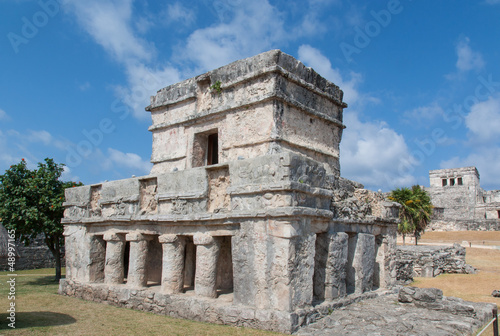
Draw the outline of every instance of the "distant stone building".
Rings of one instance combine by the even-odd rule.
[[[340,177],[339,149],[343,128],[343,93],[338,87],[290,56],[274,50],[220,68],[162,89],[151,100],[152,126],[148,129],[153,133],[152,172],[147,176],[67,189],[65,207],[66,279],[61,281],[60,293],[107,303],[190,319],[273,330],[290,333],[342,304],[337,301],[349,295],[353,299],[380,288],[390,288],[395,282],[395,252],[398,209],[396,204],[385,201],[383,195],[365,190],[358,184]]]
[[[433,170],[429,171],[430,187],[425,189],[429,192],[434,208],[433,220],[427,228],[433,230],[458,231],[467,230],[500,230],[500,190],[486,191],[480,187],[480,176],[476,167],[458,168]]]

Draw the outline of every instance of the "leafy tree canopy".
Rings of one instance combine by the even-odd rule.
[[[422,188],[418,185],[415,185],[410,188],[405,187],[396,189],[391,192],[390,199],[401,204],[400,215],[401,222],[398,226],[398,232],[402,234],[404,239],[406,234],[414,234],[416,244],[421,234],[425,229],[431,218],[433,208],[429,194]]]
[[[56,259],[56,277],[58,272],[60,278],[60,249],[63,245],[63,226],[60,221],[63,216],[64,189],[68,187],[78,186],[83,184],[72,182],[63,182],[59,180],[62,173],[64,165],[55,163],[53,159],[46,158],[44,163],[39,163],[37,169],[29,170],[26,162],[23,158],[20,163],[12,166],[0,177],[0,217],[3,225],[8,229],[15,229],[16,238],[27,245],[40,234],[44,235],[46,244]],[[59,272],[57,269],[59,263]]]

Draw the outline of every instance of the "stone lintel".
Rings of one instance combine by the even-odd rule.
[[[97,202],[101,205],[108,205],[124,203],[131,203],[138,202],[140,197],[139,194],[138,194],[126,197],[117,197],[106,199],[101,199]]]
[[[158,196],[158,200],[161,201],[167,201],[177,199],[200,199],[205,198],[207,197],[207,193],[208,192],[204,191],[202,192],[182,193],[183,192],[173,193],[169,193],[159,194]]]
[[[311,230],[317,234],[319,233],[323,233],[328,231],[330,227],[330,221],[312,221],[311,226]]]
[[[63,203],[63,207],[66,208],[74,206],[79,207],[87,207],[90,202],[89,201],[81,202],[72,202],[66,201],[64,202]]]
[[[300,192],[312,196],[320,198],[330,198],[334,195],[333,191],[328,190],[322,188],[312,187],[306,184],[300,183],[293,181],[288,181],[284,182],[278,182],[259,185],[240,185],[232,186],[227,189],[227,192],[232,195],[245,195],[260,194],[268,192],[280,192],[284,191],[291,192]]]

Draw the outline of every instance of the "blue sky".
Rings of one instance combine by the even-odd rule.
[[[33,166],[48,156],[66,165],[65,179],[80,180],[86,184],[149,174],[151,149],[150,116],[143,109],[158,89],[231,62],[272,49],[280,49],[297,58],[343,89],[348,107],[344,112],[345,129],[341,147],[341,164],[342,176],[361,182],[368,188],[385,190],[417,183],[428,186],[428,170],[475,165],[480,170],[482,187],[500,190],[500,0],[380,1],[305,0],[301,1],[242,0],[190,1],[104,0],[1,0],[0,5],[0,172],[24,158]]]

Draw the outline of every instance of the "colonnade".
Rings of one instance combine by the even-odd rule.
[[[212,236],[206,233],[196,233],[193,237],[192,243],[194,243],[195,253],[186,251],[187,246],[191,241],[187,237],[173,234],[165,234],[157,236],[135,232],[127,233],[105,232],[102,238],[105,242],[104,283],[112,285],[123,284],[125,277],[125,260],[124,256],[126,243],[129,242],[130,246],[127,280],[127,286],[140,288],[147,286],[148,278],[148,255],[149,241],[157,238],[162,247],[161,292],[167,294],[183,293],[184,284],[192,281],[186,277],[192,276],[192,271],[186,271],[186,267],[194,267],[193,262],[196,266],[194,282],[194,290],[197,295],[213,298],[217,297],[217,272],[220,250],[220,238]],[[188,260],[193,258],[195,254],[195,260]]]

